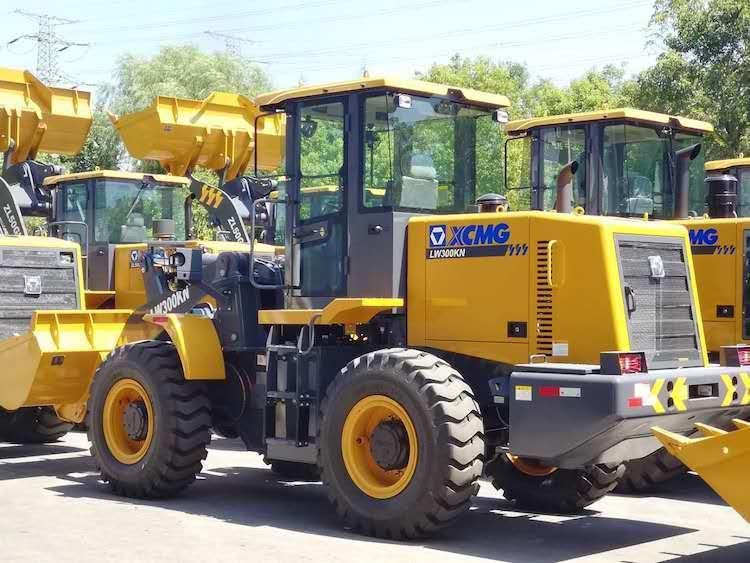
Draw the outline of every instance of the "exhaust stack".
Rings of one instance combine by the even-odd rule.
[[[579,166],[578,162],[574,160],[565,165],[558,174],[557,181],[557,188],[555,210],[559,213],[572,213],[572,201],[573,197],[572,188],[573,179]]]
[[[702,144],[698,143],[676,151],[675,156],[677,157],[676,172],[677,177],[675,199],[676,201],[674,219],[686,219],[689,215],[689,184],[690,180],[689,171],[690,162],[696,158],[700,153]]]
[[[710,218],[731,218],[736,217],[738,184],[738,179],[734,176],[727,174],[719,174],[717,175],[709,175],[705,180],[708,190],[707,200]]]

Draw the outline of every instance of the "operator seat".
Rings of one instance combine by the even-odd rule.
[[[132,213],[128,218],[126,224],[120,227],[120,241],[123,243],[138,243],[145,242],[148,238],[147,233],[147,229],[145,225],[145,220],[143,215],[138,213]]]
[[[408,173],[401,178],[402,186],[399,205],[405,207],[435,210],[438,206],[438,186],[437,173],[431,157],[424,155],[412,157]]]

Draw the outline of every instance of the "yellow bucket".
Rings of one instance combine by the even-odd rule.
[[[79,90],[45,86],[29,71],[0,67],[0,152],[4,152],[13,146],[14,150],[11,156],[11,164],[35,158],[38,151],[62,154],[75,154],[82,148],[89,131],[92,120],[90,93]]]

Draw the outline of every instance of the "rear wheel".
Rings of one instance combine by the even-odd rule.
[[[176,494],[193,482],[207,454],[211,421],[210,405],[203,383],[185,381],[177,352],[170,342],[147,341],[116,348],[98,369],[91,387],[89,430],[92,454],[97,461],[104,481],[108,482],[114,491],[125,496],[144,498],[164,497]]]
[[[322,420],[319,433],[321,478],[338,513],[350,527],[370,535],[397,539],[423,536],[443,528],[467,511],[478,488],[477,480],[481,475],[484,450],[483,424],[473,393],[460,375],[445,362],[432,355],[416,350],[390,349],[370,353],[349,363],[330,385],[322,405]]]
[[[621,494],[631,494],[649,491],[654,487],[684,473],[687,469],[678,459],[667,452],[665,448],[661,448],[641,459],[630,461],[625,464],[625,473],[614,492]]]
[[[27,407],[11,412],[0,411],[0,441],[21,444],[34,444],[55,442],[72,429],[74,425],[57,417],[52,407]]]
[[[601,464],[582,469],[571,470],[545,466],[533,460],[529,460],[506,454],[500,454],[488,465],[487,473],[496,489],[502,489],[505,498],[522,508],[555,513],[576,513],[613,490],[624,473],[624,465],[612,466]]]

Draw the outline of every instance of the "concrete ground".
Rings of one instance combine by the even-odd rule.
[[[538,563],[565,561],[652,562],[661,561],[742,563],[750,561],[750,527],[694,475],[685,475],[656,496],[628,497],[611,495],[575,518],[517,512],[486,482],[470,513],[441,536],[423,542],[399,543],[361,537],[343,529],[326,500],[321,484],[284,481],[270,472],[257,455],[244,452],[237,441],[215,439],[199,481],[179,498],[159,502],[130,501],[113,496],[97,479],[83,434],[71,434],[56,445],[24,446],[0,444],[0,560],[5,561],[258,561],[341,561],[394,562],[487,560]]]

